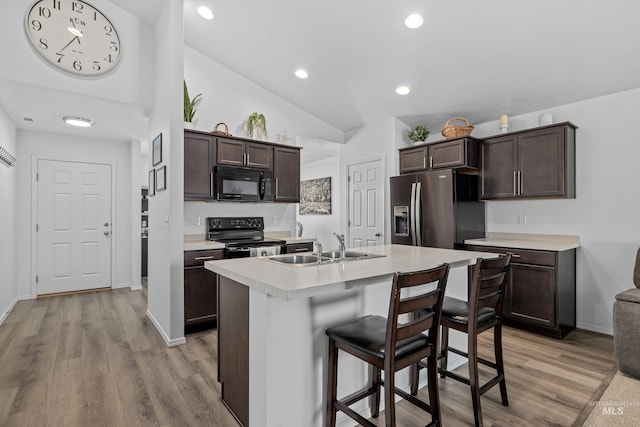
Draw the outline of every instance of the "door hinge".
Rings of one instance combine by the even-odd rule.
[[[36,181],[39,181],[39,173],[36,173]]]
[[[40,276],[36,275],[36,280],[35,278],[36,285],[39,281],[39,277]]]
[[[36,232],[39,232],[39,226],[40,225],[36,224]]]
[[[351,224],[351,220],[348,220],[348,225],[350,228]]]
[[[351,177],[350,174],[347,178],[348,182],[351,182]]]

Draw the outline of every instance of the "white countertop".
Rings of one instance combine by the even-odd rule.
[[[360,280],[389,275],[397,271],[413,271],[434,267],[446,262],[456,267],[474,264],[477,257],[494,258],[495,254],[488,253],[398,245],[386,245],[373,247],[352,249],[361,252],[386,255],[378,258],[340,262],[302,267],[293,267],[260,258],[244,258],[210,261],[205,262],[205,268],[267,294],[286,300],[309,297],[339,290],[343,290],[357,285]]]
[[[225,244],[220,242],[205,240],[196,240],[194,241],[184,241],[184,251],[198,250],[217,249],[225,249]]]
[[[580,246],[579,236],[565,235],[532,234],[520,233],[507,233],[493,232],[488,234],[486,238],[474,239],[465,240],[465,244],[473,245],[503,247],[507,248],[555,251],[564,251],[579,248]]]
[[[317,239],[309,237],[307,237],[301,236],[303,237],[295,237],[292,236],[288,237],[283,237],[283,240],[285,240],[287,244],[304,243],[308,243],[313,242]]]

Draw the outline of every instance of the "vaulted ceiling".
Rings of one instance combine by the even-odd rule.
[[[423,0],[391,1],[351,0],[328,0],[309,2],[297,0],[246,1],[184,0],[184,42],[241,75],[342,131],[348,131],[388,117],[397,117],[410,125],[424,123],[437,133],[448,118],[461,115],[474,123],[495,120],[502,114],[514,115],[640,87],[640,24],[640,2],[633,0],[602,1],[598,0],[451,0],[447,1]],[[115,5],[150,24],[158,20],[158,0],[109,0]],[[425,24],[414,31],[405,27],[402,21],[411,13],[421,13]],[[11,95],[19,103],[20,95],[0,84],[3,105],[12,116]],[[217,16],[211,21],[203,20],[195,11],[202,4],[209,6]],[[123,116],[131,115],[132,107],[135,121],[143,120],[144,109],[121,105]],[[408,85],[412,91],[403,97],[394,93],[398,85]],[[308,71],[309,77],[303,80],[294,77],[294,70],[301,67]],[[114,103],[107,103],[100,114],[114,114]],[[51,108],[46,99],[41,99],[38,108]],[[61,103],[63,94],[58,94],[55,104]],[[91,105],[100,110],[98,101]]]

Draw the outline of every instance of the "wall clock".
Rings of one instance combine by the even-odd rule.
[[[118,63],[121,55],[120,41],[116,29],[106,16],[96,8],[81,0],[40,0],[35,2],[26,14],[25,25],[28,38],[35,51],[46,61],[57,68],[78,76],[99,76],[113,70]]]

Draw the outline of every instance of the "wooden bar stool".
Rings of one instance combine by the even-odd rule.
[[[395,407],[394,392],[431,414],[431,425],[440,425],[440,412],[437,381],[437,353],[438,333],[442,306],[449,268],[448,264],[424,271],[405,273],[395,273],[392,286],[388,317],[376,316],[367,316],[341,323],[326,330],[329,342],[326,426],[334,427],[336,423],[336,412],[340,410],[362,425],[376,427],[372,423],[353,410],[348,406],[372,395],[372,417],[376,418],[379,414],[380,386],[384,385],[385,413],[385,426],[395,427]],[[370,386],[341,400],[337,399],[338,349],[344,351],[372,365],[373,371]],[[395,387],[395,372],[413,365],[425,358],[427,359],[429,399],[429,404]],[[414,287],[437,282],[435,289],[412,296],[402,297],[402,289]],[[411,316],[407,323],[399,323],[398,315],[425,310],[427,314],[419,318]],[[384,382],[381,377],[381,371],[385,371]]]
[[[508,253],[492,260],[479,258],[473,267],[469,302],[449,297],[444,298],[441,322],[442,328],[442,342],[439,356],[440,366],[439,371],[442,377],[449,377],[466,384],[470,386],[474,413],[475,426],[483,426],[480,400],[480,396],[495,385],[499,383],[502,404],[508,407],[508,402],[504,369],[502,346],[502,305],[505,283],[505,277],[509,271],[512,254]],[[494,343],[495,363],[478,357],[477,350],[477,336],[488,329],[494,329]],[[469,375],[468,379],[447,370],[447,356],[450,351],[468,358]],[[466,333],[468,337],[468,353],[448,346],[448,337],[450,328]],[[483,385],[479,385],[478,370],[478,362],[496,370],[496,375]]]

